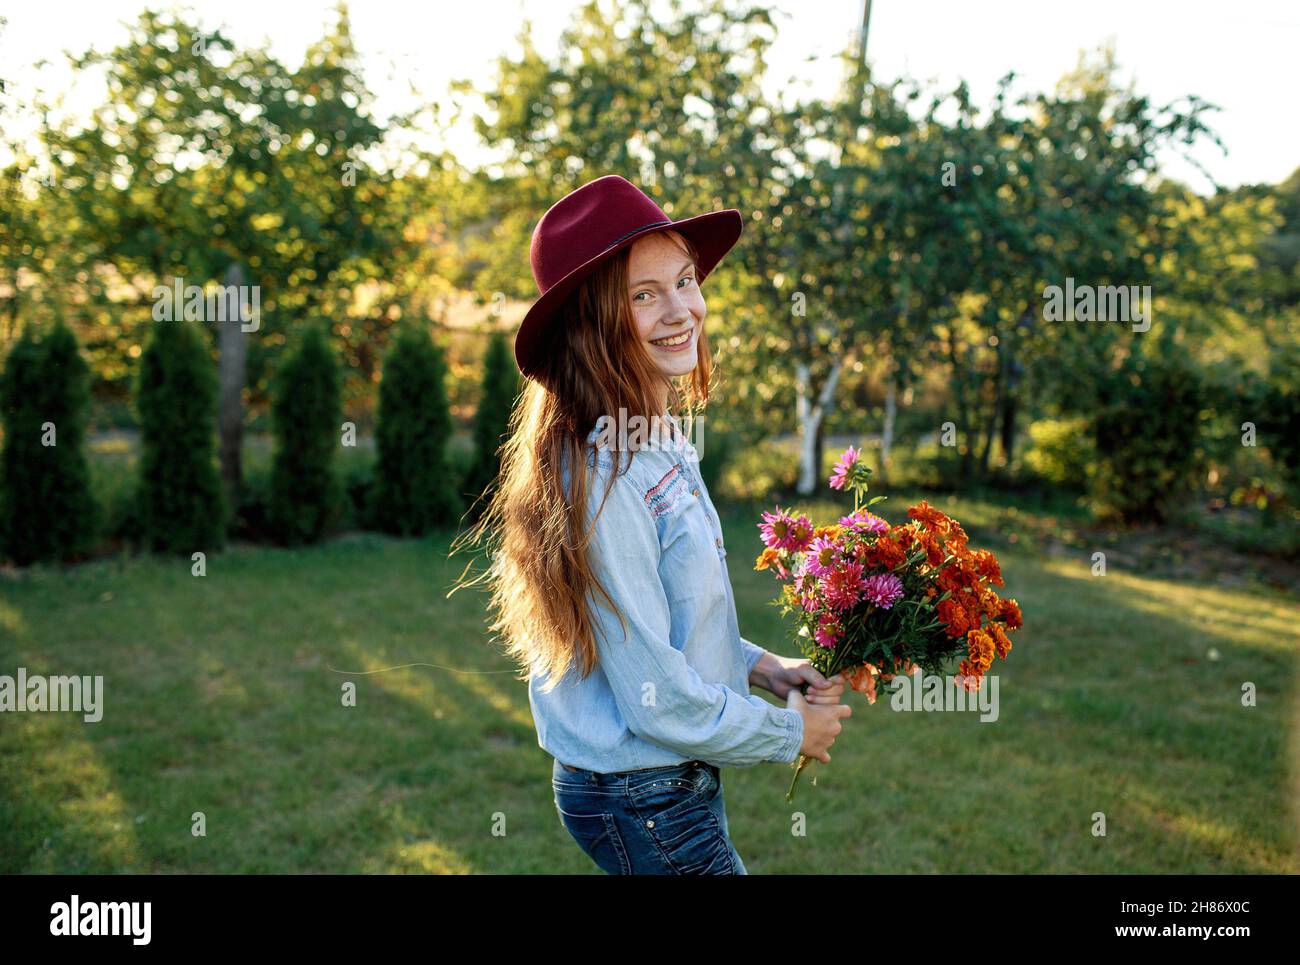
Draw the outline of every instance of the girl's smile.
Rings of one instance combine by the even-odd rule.
[[[662,350],[676,352],[683,351],[690,347],[694,344],[694,336],[695,328],[693,325],[689,330],[668,336],[663,339],[652,340],[651,344]]]

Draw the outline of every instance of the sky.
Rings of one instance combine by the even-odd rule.
[[[867,53],[878,79],[906,76],[950,85],[964,77],[978,103],[987,102],[999,77],[1014,69],[1019,91],[1052,90],[1062,74],[1077,65],[1079,54],[1113,42],[1122,78],[1159,105],[1195,94],[1221,108],[1208,119],[1228,150],[1206,143],[1193,154],[1221,186],[1281,181],[1300,165],[1300,135],[1295,98],[1300,89],[1300,3],[1295,0],[1238,0],[1231,4],[1189,0],[983,0],[873,0]],[[431,95],[444,95],[454,77],[489,85],[498,55],[514,52],[520,19],[531,17],[538,48],[549,54],[580,0],[366,0],[349,5],[354,35],[379,116],[410,106],[409,80]],[[63,50],[109,49],[125,37],[124,21],[134,20],[145,5],[141,0],[43,0],[20,4],[0,1],[0,14],[9,22],[0,34],[0,74],[11,83],[10,96],[21,97],[39,83],[48,89],[70,89],[70,73],[57,66],[38,74],[31,65],[43,58],[61,63]],[[769,91],[827,95],[839,83],[841,67],[833,58],[859,27],[862,0],[777,0],[777,35],[770,56]],[[223,25],[237,41],[253,44],[267,40],[278,58],[293,66],[332,18],[333,0],[226,0],[188,4],[206,26]],[[1162,171],[1205,193],[1212,187],[1193,165],[1169,152],[1160,158]],[[465,164],[485,160],[468,125],[454,133],[450,146]],[[101,92],[84,83],[69,91],[68,109],[74,113],[88,111]]]

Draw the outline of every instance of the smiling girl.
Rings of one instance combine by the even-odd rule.
[[[560,823],[597,866],[612,874],[745,874],[745,867],[729,836],[718,768],[793,762],[801,752],[824,762],[850,708],[839,703],[845,682],[824,677],[805,660],[778,657],[740,636],[720,520],[697,468],[699,456],[674,412],[684,409],[691,415],[707,401],[712,365],[701,284],[739,237],[742,221],[734,208],[671,222],[655,203],[624,178],[610,175],[585,184],[550,207],[533,232],[531,262],[541,296],[525,317],[515,341],[516,360],[527,379],[514,411],[496,491],[473,536],[492,535],[491,624],[524,670],[539,745],[552,756],[552,789]],[[611,447],[605,426],[636,415],[657,428],[646,445]],[[749,692],[751,686],[767,690],[786,703],[781,707]]]

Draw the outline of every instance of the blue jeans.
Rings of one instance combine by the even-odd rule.
[[[608,874],[748,874],[729,837],[718,767],[701,761],[608,774],[584,770],[569,771],[558,761],[554,762],[552,782],[555,804],[562,825],[591,859]]]

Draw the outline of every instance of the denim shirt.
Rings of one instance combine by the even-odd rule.
[[[617,616],[592,590],[588,597],[599,661],[582,682],[573,666],[550,693],[541,692],[546,677],[536,667],[529,678],[529,699],[540,746],[563,764],[604,773],[673,765],[696,759],[719,766],[744,767],[766,762],[793,763],[802,745],[804,725],[799,713],[749,693],[748,675],[765,651],[740,635],[720,521],[698,471],[698,454],[670,416],[674,436],[633,452],[588,449],[588,524],[593,519],[610,472],[620,469],[594,527],[588,549],[589,564],[627,620],[626,638]],[[570,491],[567,458],[561,470],[566,493]],[[598,429],[592,429],[587,442],[596,441]]]

